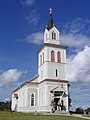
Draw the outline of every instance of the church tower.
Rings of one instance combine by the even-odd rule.
[[[66,49],[67,47],[60,44],[60,33],[56,27],[55,27],[52,16],[52,10],[50,7],[50,16],[48,24],[46,28],[45,27],[44,38],[44,44],[40,50],[39,51],[39,58],[38,69],[39,79],[38,79],[39,81],[37,82],[40,82],[46,79],[59,80],[67,80],[66,67]]]
[[[49,20],[48,25],[45,30],[44,37],[44,43],[48,43],[55,44],[59,45],[60,43],[59,32],[55,26],[54,25],[53,19],[52,16],[52,9],[50,7],[50,16]]]

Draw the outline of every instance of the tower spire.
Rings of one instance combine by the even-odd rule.
[[[52,8],[48,9],[50,10],[50,16],[47,28],[49,31],[54,25],[52,17]]]

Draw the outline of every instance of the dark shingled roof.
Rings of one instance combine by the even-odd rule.
[[[52,18],[52,14],[50,14],[50,16],[47,28],[49,31],[54,25],[54,23]]]

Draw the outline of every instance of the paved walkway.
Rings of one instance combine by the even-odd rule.
[[[70,115],[69,113],[43,113],[46,115],[58,115],[69,116],[81,118],[90,120],[90,117],[85,117],[79,114],[74,114]]]
[[[71,115],[77,117],[90,120],[90,117],[85,117],[81,115],[75,114]]]

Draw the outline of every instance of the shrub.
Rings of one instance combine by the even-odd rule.
[[[2,111],[6,110],[10,110],[11,108],[11,101],[6,101],[8,102],[0,102],[0,110]]]
[[[84,114],[84,110],[82,108],[78,107],[77,109],[76,107],[76,113],[79,114]]]
[[[87,112],[90,112],[90,106],[88,109],[87,107]]]

